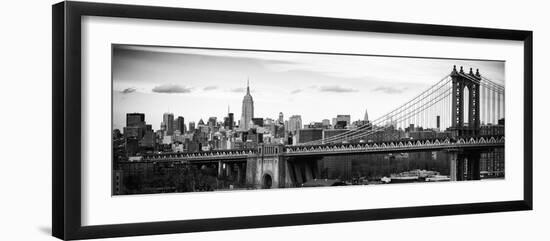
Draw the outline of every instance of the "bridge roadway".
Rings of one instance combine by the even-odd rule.
[[[450,139],[441,139],[407,140],[369,143],[330,144],[330,145],[292,146],[285,146],[282,153],[277,153],[277,155],[283,155],[287,157],[310,156],[319,156],[372,153],[412,152],[426,151],[449,150],[482,149],[489,148],[504,147],[504,136],[492,136],[488,137],[478,137]],[[244,162],[250,157],[261,155],[261,148],[257,149],[233,150],[217,150],[205,152],[189,153],[168,153],[144,155],[140,162],[169,162],[192,163],[196,164],[217,162],[221,161],[226,162]]]

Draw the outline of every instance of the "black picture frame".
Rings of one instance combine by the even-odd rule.
[[[532,186],[532,121],[533,31],[528,31],[451,26],[314,17],[176,8],[82,2],[61,2],[52,6],[53,29],[52,38],[52,82],[53,108],[52,131],[53,135],[52,164],[52,230],[53,236],[62,239],[80,239],[192,232],[284,226],[404,218],[527,210],[532,210],[533,199]],[[83,137],[81,131],[81,20],[82,16],[93,16],[221,23],[318,29],[358,31],[435,36],[464,37],[487,39],[524,41],[524,162],[523,199],[498,202],[468,203],[453,205],[439,205],[415,207],[374,209],[259,216],[154,222],[141,222],[136,219],[136,223],[92,226],[81,226],[81,141]]]

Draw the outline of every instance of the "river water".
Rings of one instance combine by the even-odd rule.
[[[380,180],[384,176],[388,177],[393,174],[397,174],[417,169],[437,172],[441,175],[450,176],[450,160],[448,152],[444,151],[402,153],[380,154],[371,154],[328,156],[317,161],[317,166],[320,178],[335,179],[339,179],[343,181],[350,181],[353,179],[364,178],[370,181]],[[482,152],[480,160],[480,173],[486,174],[481,177],[504,177],[504,156],[502,150],[497,150],[488,154]]]

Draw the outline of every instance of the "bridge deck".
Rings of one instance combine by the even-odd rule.
[[[335,144],[327,145],[303,146],[285,146],[283,152],[277,155],[292,156],[333,155],[349,154],[372,153],[405,152],[444,150],[451,150],[504,147],[504,136],[492,136],[494,137],[462,138],[457,139],[459,140],[443,139],[411,140],[393,141],[370,143]],[[194,153],[170,153],[147,155],[142,157],[141,162],[170,162],[179,161],[193,163],[202,163],[222,161],[225,162],[240,161],[244,161],[249,157],[258,155],[257,150],[249,149],[245,150],[225,150]]]

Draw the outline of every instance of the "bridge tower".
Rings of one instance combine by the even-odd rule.
[[[450,75],[452,80],[451,107],[452,112],[451,116],[452,120],[451,131],[453,131],[454,136],[473,136],[479,134],[480,126],[480,86],[481,76],[478,69],[474,75],[471,67],[468,75],[463,71],[463,67],[461,66],[458,72],[455,65]],[[465,99],[465,90],[468,89],[468,99]],[[463,118],[466,111],[468,114],[468,120]],[[465,101],[468,101],[468,109],[465,109]]]
[[[284,154],[284,145],[278,144],[260,144],[257,148],[257,152],[248,156],[247,160],[246,175],[246,183],[252,187],[266,189],[275,188],[288,187],[287,163]]]
[[[476,180],[480,180],[480,157],[481,155],[479,150],[466,152],[456,149],[447,150],[449,160],[450,168],[450,175],[451,181]]]

